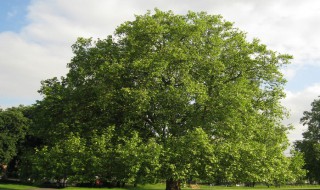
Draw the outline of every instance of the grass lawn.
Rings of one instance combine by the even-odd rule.
[[[16,184],[0,184],[0,190],[28,190],[35,189],[35,187],[33,186],[24,185]]]
[[[320,190],[320,186],[309,185],[308,187],[307,185],[301,186],[283,186],[280,188],[271,187],[269,188],[265,186],[258,186],[253,188],[251,187],[238,187],[232,186],[234,187],[214,186],[210,186],[200,185],[200,190],[256,190],[307,190],[311,190],[309,189],[316,190],[314,189]],[[165,184],[151,184],[153,185],[147,184],[149,185],[139,185],[138,187],[116,188],[97,188],[75,187],[69,187],[62,189],[65,190],[165,190]],[[13,184],[0,184],[0,190],[34,190],[39,189],[38,187],[25,185]],[[191,189],[189,188],[183,188],[181,189],[187,190]]]

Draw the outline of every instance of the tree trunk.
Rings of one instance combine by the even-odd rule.
[[[0,179],[6,180],[7,178],[7,165],[5,164],[0,164],[0,166],[2,173],[0,177],[2,178]]]
[[[173,180],[172,178],[168,180],[166,180],[166,190],[181,190],[180,183],[181,182],[177,180]]]

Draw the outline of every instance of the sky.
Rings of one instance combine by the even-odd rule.
[[[299,122],[304,112],[311,109],[310,103],[320,95],[320,0],[310,0],[220,0],[0,0],[0,108],[6,108],[21,105],[31,105],[42,98],[37,92],[40,88],[40,81],[50,78],[64,76],[67,72],[66,64],[72,59],[71,45],[80,37],[105,38],[113,33],[116,27],[126,21],[134,19],[134,15],[140,15],[156,8],[166,11],[171,10],[177,14],[185,14],[189,10],[197,12],[204,11],[209,14],[222,15],[225,20],[233,22],[236,27],[247,33],[247,40],[257,38],[270,49],[282,53],[291,54],[294,58],[289,66],[281,69],[288,81],[285,87],[286,97],[281,103],[289,110],[291,116],[283,121],[284,125],[291,124],[296,128],[288,134],[290,142],[302,139],[302,132],[306,130],[306,126],[302,126]]]

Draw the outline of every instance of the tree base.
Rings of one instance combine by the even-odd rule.
[[[177,180],[169,179],[171,180],[166,180],[166,190],[181,190],[181,186],[179,185],[181,185],[180,181],[175,181]]]

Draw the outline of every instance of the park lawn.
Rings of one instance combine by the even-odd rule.
[[[0,184],[0,190],[27,190],[36,189],[34,188],[36,187],[27,185],[15,184]]]

